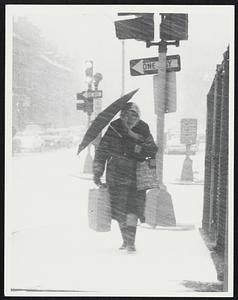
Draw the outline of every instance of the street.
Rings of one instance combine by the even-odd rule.
[[[232,90],[234,83],[234,5],[192,5],[180,6],[150,5],[133,7],[117,5],[50,5],[33,6],[5,4],[6,23],[5,92],[5,158],[4,207],[5,233],[4,296],[116,296],[229,296],[233,295],[233,228],[234,224],[233,189],[233,131],[231,114],[234,109],[234,96]],[[108,178],[119,187],[111,197],[111,210],[119,212],[127,193],[126,225],[120,221],[121,231],[113,219],[110,232],[96,232],[89,227],[89,214],[96,211],[89,206],[89,190],[97,188],[90,173],[94,149],[110,123],[111,127],[95,161],[95,182],[99,183],[103,158],[108,152],[112,156]],[[124,188],[119,182],[136,182],[139,191],[139,178],[149,179],[149,171],[156,171],[154,185],[160,187],[147,192],[145,223],[137,222],[134,198],[134,187]],[[141,160],[155,156],[147,173],[132,172],[136,166],[131,157]],[[121,232],[128,251],[118,250],[122,243]],[[105,182],[105,173],[101,179]]]
[[[217,284],[216,271],[208,251],[202,239],[198,230],[201,225],[203,198],[203,184],[178,185],[184,156],[182,155],[165,155],[164,163],[165,167],[165,183],[172,197],[177,223],[176,228],[157,227],[153,229],[147,224],[138,225],[137,242],[137,253],[133,255],[122,254],[118,249],[121,242],[120,233],[116,223],[112,222],[111,231],[106,233],[97,233],[88,228],[87,203],[87,197],[88,189],[95,187],[89,175],[82,174],[83,165],[86,151],[83,151],[81,156],[77,157],[75,148],[70,149],[41,153],[19,154],[13,157],[12,173],[13,182],[12,199],[8,199],[11,208],[7,225],[11,246],[11,268],[8,274],[10,286],[8,288],[19,294],[25,290],[41,291],[40,295],[44,293],[58,291],[106,295],[173,295],[177,293],[198,291],[194,288],[197,283],[210,283]],[[197,176],[202,180],[203,175],[201,166],[204,153],[198,153],[192,157]]]

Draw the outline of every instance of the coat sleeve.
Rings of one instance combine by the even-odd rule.
[[[146,124],[145,123],[144,133],[145,139],[140,145],[142,148],[142,153],[149,157],[150,157],[154,158],[156,154],[157,150],[158,152],[158,147],[155,143],[154,139],[151,133],[148,125]]]
[[[99,177],[99,178],[103,175],[105,167],[106,161],[109,159],[110,155],[110,142],[112,134],[112,130],[109,128],[106,132],[104,136],[102,138],[95,152],[95,155],[93,163],[93,172],[94,176]]]

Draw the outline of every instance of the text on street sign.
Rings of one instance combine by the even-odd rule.
[[[95,91],[86,91],[84,92],[84,96],[87,98],[102,98],[102,90],[97,90]]]
[[[194,144],[196,143],[197,135],[197,119],[189,118],[185,119],[181,119],[181,131],[180,142],[183,144]]]

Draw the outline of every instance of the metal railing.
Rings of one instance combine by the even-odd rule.
[[[207,96],[207,113],[206,136],[205,171],[204,197],[203,208],[203,213],[202,228],[214,244],[214,250],[224,259],[224,269],[226,269],[227,262],[228,232],[228,148],[229,141],[228,136],[229,110],[229,46],[223,55],[223,60],[221,64],[217,66],[216,73],[212,84]],[[224,275],[224,281],[226,276]]]

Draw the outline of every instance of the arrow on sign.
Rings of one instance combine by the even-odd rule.
[[[158,72],[158,60],[156,61],[147,62],[143,60],[141,60],[133,66],[132,69],[141,74],[146,74],[144,73],[150,71],[154,71]]]
[[[87,98],[84,96],[84,92],[80,92],[82,93],[77,93],[76,96],[77,100],[84,100]]]

